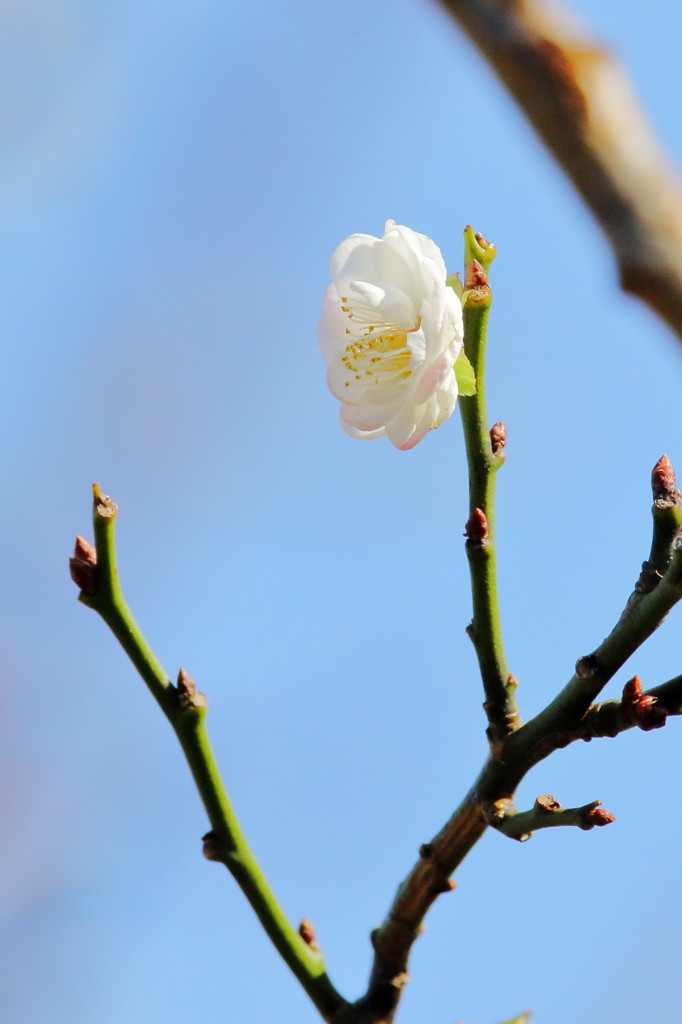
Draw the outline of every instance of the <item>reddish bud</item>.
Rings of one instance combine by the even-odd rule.
[[[588,822],[588,827],[596,826],[598,827],[602,827],[616,821],[615,816],[605,809],[600,806],[596,806],[587,812],[586,818]]]
[[[622,696],[622,703],[626,716],[631,723],[644,731],[650,731],[665,726],[667,718],[667,712],[656,696],[643,694],[640,678],[636,676],[625,684]]]
[[[676,488],[676,479],[673,467],[668,457],[665,453],[657,462],[651,474],[651,483],[653,496],[654,500],[665,499],[674,499]]]
[[[622,696],[622,700],[624,704],[632,705],[637,703],[640,699],[642,694],[642,687],[640,678],[636,675],[624,685]]]
[[[309,946],[314,946],[316,937],[314,927],[309,919],[305,918],[300,922],[298,932],[305,943]]]
[[[633,709],[633,717],[636,725],[644,731],[649,731],[660,728],[665,726],[667,719],[667,712],[665,708],[655,696],[648,695],[642,697],[636,704]]]
[[[481,264],[477,259],[472,259],[465,269],[465,289],[488,288],[488,281],[486,273]]]
[[[480,508],[475,508],[465,526],[465,535],[469,540],[480,543],[486,540],[488,536],[488,522],[484,512]]]
[[[493,454],[497,454],[505,447],[507,438],[507,432],[506,425],[502,422],[496,422],[490,430],[490,437]]]

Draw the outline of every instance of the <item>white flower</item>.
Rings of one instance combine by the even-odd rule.
[[[328,367],[327,379],[330,390],[341,402],[341,425],[350,436],[366,439],[386,435],[399,450],[412,449],[430,429],[438,428],[453,412],[458,393],[454,364],[462,352],[463,334],[461,302],[454,290],[446,284],[446,269],[440,250],[430,238],[388,219],[382,238],[361,234],[350,235],[334,252],[331,262],[332,282],[325,297],[324,312],[318,328],[319,345]]]

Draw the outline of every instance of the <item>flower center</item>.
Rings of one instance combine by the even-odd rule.
[[[342,310],[353,323],[352,328],[346,328],[346,335],[356,335],[356,340],[350,341],[345,348],[342,362],[350,379],[344,382],[345,387],[362,384],[367,386],[394,385],[407,380],[413,372],[409,367],[412,355],[407,343],[407,335],[418,330],[421,324],[421,316],[413,328],[406,329],[393,324],[369,321],[373,311],[356,306],[353,310],[349,305],[347,297],[342,297]]]

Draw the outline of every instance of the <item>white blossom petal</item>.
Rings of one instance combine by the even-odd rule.
[[[464,345],[460,299],[446,283],[446,269],[439,248],[427,237],[388,220],[382,238],[359,234],[349,236],[337,249],[331,259],[332,283],[326,292],[323,315],[317,331],[320,348],[328,367],[327,376],[329,388],[341,404],[341,425],[349,435],[362,439],[386,435],[397,448],[408,450],[453,413],[457,396],[457,380],[452,368]]]
[[[364,431],[355,426],[348,418],[347,414],[348,410],[348,406],[342,406],[340,414],[340,423],[345,432],[350,436],[357,439],[367,440],[386,435],[386,430],[383,426],[374,430],[370,430]]]

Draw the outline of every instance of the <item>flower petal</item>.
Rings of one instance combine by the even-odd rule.
[[[328,387],[342,404],[341,421],[345,431],[355,437],[366,438],[387,435],[396,447],[408,450],[453,413],[459,388],[453,367],[463,347],[462,304],[447,283],[445,266],[439,249],[430,239],[392,221],[387,221],[383,238],[359,234],[350,236],[336,248],[331,260],[332,282],[326,293],[323,314],[318,327],[319,345],[327,366]]]
[[[350,436],[357,439],[368,440],[385,435],[386,430],[383,426],[374,430],[361,430],[354,425],[348,417],[349,409],[347,406],[342,406],[340,413],[340,424],[343,430]]]

